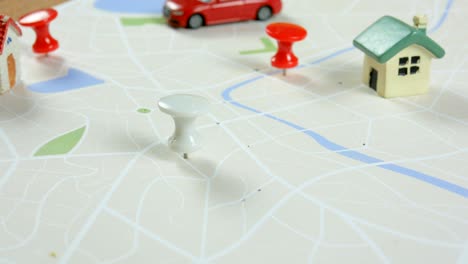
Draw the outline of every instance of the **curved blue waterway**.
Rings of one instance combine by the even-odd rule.
[[[28,89],[35,92],[42,93],[55,93],[78,89],[87,87],[99,84],[104,83],[104,81],[93,76],[89,74],[74,68],[70,68],[65,76],[50,80],[29,85],[28,84]]]
[[[224,100],[235,106],[243,109],[263,116],[281,123],[301,132],[305,134],[314,140],[323,147],[340,155],[368,164],[374,164],[378,167],[403,175],[414,178],[437,187],[462,196],[468,199],[468,189],[459,185],[446,181],[424,173],[395,164],[386,162],[357,151],[351,150],[341,145],[335,143],[329,140],[325,137],[313,131],[291,122],[241,103],[232,98],[231,94],[232,92],[264,78],[266,76],[262,75],[243,81],[225,89],[222,93]],[[309,64],[308,65],[313,65],[318,64],[354,50],[354,47],[349,47],[335,52],[329,55],[314,61]],[[436,25],[435,29],[437,29],[443,24],[452,5],[453,0],[449,0],[446,6],[444,13]],[[298,68],[306,67],[307,65],[302,65]],[[276,74],[280,71],[276,71],[270,74]]]
[[[431,33],[436,31],[443,25],[447,18],[450,10],[451,10],[454,0],[448,0],[444,9],[443,13],[441,17],[433,28],[431,28],[429,32]]]
[[[162,9],[165,1],[163,0],[96,0],[94,5],[96,8],[111,12],[126,13],[149,14],[158,13],[162,13]]]

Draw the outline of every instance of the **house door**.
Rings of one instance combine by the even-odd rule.
[[[10,88],[12,88],[15,86],[16,82],[16,66],[15,59],[12,53],[7,58],[7,63],[9,80]]]
[[[378,73],[378,71],[373,68],[372,67],[370,74],[369,83],[369,87],[370,87],[375,90],[377,90]]]

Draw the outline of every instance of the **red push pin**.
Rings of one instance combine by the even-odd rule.
[[[36,33],[36,40],[33,46],[33,50],[35,53],[46,54],[51,52],[59,48],[59,42],[51,36],[49,30],[49,24],[56,18],[58,14],[56,10],[51,8],[47,8],[28,13],[19,18],[19,23],[23,26],[27,27],[31,27]]]
[[[278,50],[276,54],[272,57],[271,61],[271,65],[275,67],[283,70],[283,75],[286,75],[286,69],[293,68],[298,65],[298,58],[294,54],[292,48],[294,42],[300,41],[304,39],[307,35],[307,31],[302,27],[296,24],[286,23],[281,22],[279,23],[275,23],[269,24],[266,28],[266,33],[270,36],[278,41]]]

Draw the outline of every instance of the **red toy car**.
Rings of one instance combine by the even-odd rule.
[[[164,15],[170,25],[178,27],[198,28],[204,25],[209,25],[246,20],[251,20],[255,19],[263,21],[269,19],[271,16],[280,12],[282,7],[282,0],[167,0],[164,6]]]

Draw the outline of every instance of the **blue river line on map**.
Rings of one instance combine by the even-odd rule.
[[[444,180],[395,164],[387,162],[347,148],[338,144],[332,142],[325,137],[313,131],[288,121],[240,103],[234,100],[231,96],[232,92],[266,77],[261,75],[242,82],[229,87],[223,91],[222,96],[224,100],[235,106],[266,117],[281,123],[301,132],[312,138],[319,144],[325,148],[346,157],[368,164],[373,164],[378,167],[403,175],[411,177],[448,191],[462,196],[468,199],[468,189]],[[51,80],[31,85],[28,88],[35,92],[46,93],[53,93],[82,88],[102,83],[103,81],[76,69],[70,69],[66,76]],[[114,12],[137,13],[160,13],[163,4],[163,0],[142,0],[129,3],[127,0],[97,0],[94,5],[98,8]],[[319,59],[307,65],[302,65],[298,67],[301,68],[318,64],[354,50],[354,47],[349,47]],[[454,1],[448,0],[443,13],[440,19],[430,31],[431,32],[438,30],[446,20],[450,9]],[[273,71],[270,75],[278,73],[280,71]]]
[[[262,75],[243,81],[225,89],[222,93],[224,100],[235,106],[266,117],[281,123],[301,132],[312,138],[320,145],[329,150],[341,155],[367,164],[375,164],[375,166],[403,175],[411,177],[448,191],[462,196],[468,199],[468,189],[464,187],[438,178],[418,171],[395,164],[386,162],[382,160],[369,156],[363,153],[345,148],[345,147],[332,142],[325,137],[313,131],[283,119],[235,101],[231,96],[232,92],[264,78],[266,75]],[[319,59],[307,65],[302,65],[297,68],[315,65],[334,58],[354,50],[354,47],[348,47],[325,57]],[[446,19],[454,0],[449,0],[441,17],[434,28],[432,28],[430,32],[436,31],[442,26]],[[280,71],[274,71],[268,75],[278,74]]]

